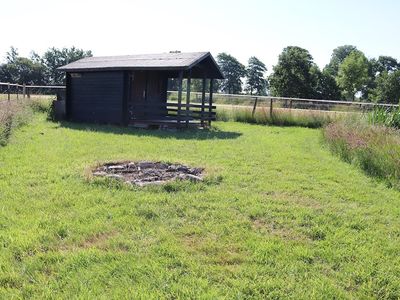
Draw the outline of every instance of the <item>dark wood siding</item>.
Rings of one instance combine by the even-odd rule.
[[[70,79],[69,108],[69,116],[71,120],[83,122],[109,123],[114,124],[123,124],[124,120],[124,71],[111,71],[109,72],[93,72],[71,73]]]

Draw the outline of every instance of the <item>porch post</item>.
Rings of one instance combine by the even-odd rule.
[[[211,125],[212,112],[213,96],[213,80],[215,79],[210,79],[210,84],[209,101],[209,112],[208,123],[210,127]]]
[[[189,114],[190,110],[189,109],[190,101],[191,83],[191,71],[190,69],[189,74],[187,79],[187,83],[186,100],[186,114],[185,112],[186,120],[186,128],[190,127],[189,126]]]
[[[178,104],[177,121],[177,126],[180,127],[181,110],[182,98],[182,85],[183,75],[183,71],[181,71],[179,72],[178,87]]]
[[[204,127],[204,123],[205,105],[206,87],[206,79],[207,78],[203,77],[202,82],[202,90],[201,107],[201,126]]]

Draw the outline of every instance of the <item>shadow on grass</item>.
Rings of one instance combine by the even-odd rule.
[[[236,139],[243,134],[239,132],[222,131],[215,128],[205,129],[191,129],[171,130],[149,129],[140,129],[129,127],[125,127],[110,125],[91,124],[63,121],[59,123],[61,127],[68,128],[74,130],[93,132],[98,132],[122,135],[132,135],[140,137],[174,138],[184,140],[197,140],[220,139]]]

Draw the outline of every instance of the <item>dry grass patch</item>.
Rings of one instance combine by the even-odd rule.
[[[82,241],[76,243],[70,244],[65,243],[59,246],[59,250],[62,252],[71,252],[78,251],[86,249],[92,249],[103,250],[105,251],[110,250],[110,241],[116,238],[119,234],[117,230],[113,230],[108,232],[101,232],[90,235]]]

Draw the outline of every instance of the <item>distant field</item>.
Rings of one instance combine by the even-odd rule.
[[[32,123],[17,130],[6,147],[0,147],[0,298],[70,298],[211,299],[264,299],[268,298],[315,299],[398,299],[400,295],[400,193],[365,175],[362,171],[332,155],[321,142],[321,131],[307,128],[263,126],[229,122],[216,122],[213,130],[184,131],[180,132],[140,130],[107,126],[47,122],[43,114],[36,114]],[[202,183],[173,183],[163,187],[131,188],[114,182],[87,181],[87,169],[99,162],[128,159],[178,162],[206,168],[207,180]]]

